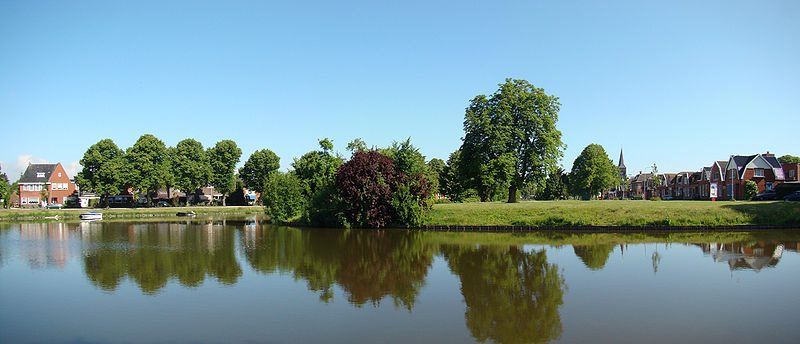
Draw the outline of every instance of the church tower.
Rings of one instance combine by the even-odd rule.
[[[618,167],[620,175],[621,176],[623,180],[627,179],[627,170],[624,161],[623,152],[621,148],[620,152],[619,161]]]

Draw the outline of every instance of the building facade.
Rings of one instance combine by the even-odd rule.
[[[29,164],[19,181],[18,195],[19,194],[19,207],[43,207],[49,204],[63,204],[66,198],[71,195],[76,191],[76,187],[61,164],[57,163],[55,164]]]

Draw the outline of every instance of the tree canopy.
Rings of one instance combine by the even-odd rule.
[[[800,157],[786,154],[788,155],[786,155],[780,156],[778,159],[780,163],[784,164],[793,163],[800,163]]]
[[[190,138],[180,141],[175,147],[172,167],[175,178],[175,186],[184,191],[188,195],[209,184],[211,177],[211,168],[209,163],[209,159],[203,146],[200,142]],[[189,202],[187,197],[187,205]]]
[[[8,179],[6,173],[2,172],[2,166],[0,166],[0,200],[2,200],[2,204],[0,204],[0,207],[6,208],[10,202],[11,187],[10,187]]]
[[[277,171],[280,167],[280,158],[272,151],[268,149],[263,149],[255,152],[251,155],[240,170],[239,173],[240,177],[248,189],[261,193],[264,191],[264,184],[268,176]]]
[[[231,140],[221,140],[207,150],[207,154],[209,162],[211,175],[210,176],[210,183],[218,191],[223,194],[223,205],[225,205],[225,196],[234,191],[236,184],[235,172],[236,170],[236,165],[240,160],[242,152],[235,142]]]
[[[150,193],[157,191],[161,187],[166,186],[171,177],[172,172],[170,166],[169,152],[165,144],[161,140],[150,134],[145,134],[140,137],[133,146],[128,149],[125,155],[128,170],[129,184],[138,190]]]
[[[570,183],[575,193],[580,195],[587,199],[592,197],[603,190],[607,190],[616,185],[619,179],[618,174],[618,170],[611,160],[602,146],[597,144],[590,144],[583,150],[573,163],[572,171],[570,174]]]
[[[120,192],[126,182],[126,173],[130,170],[125,167],[124,151],[117,146],[111,139],[103,139],[91,146],[87,150],[80,161],[82,169],[76,176],[76,182],[82,190],[92,191],[101,195],[106,195],[116,194]]]
[[[471,185],[477,189],[482,201],[486,201],[500,188],[508,188],[508,202],[517,202],[517,191],[527,183],[543,183],[547,175],[558,166],[558,162],[563,154],[564,145],[561,140],[561,133],[556,127],[560,105],[557,97],[546,94],[543,89],[535,87],[525,80],[506,79],[505,83],[499,85],[499,89],[491,96],[479,95],[472,99],[466,111],[464,125],[465,134],[461,150],[462,158],[461,172]]]

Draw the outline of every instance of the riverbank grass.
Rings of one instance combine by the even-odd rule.
[[[430,212],[426,224],[431,225],[500,226],[719,226],[746,225],[800,225],[800,202],[741,202],[679,201],[534,201],[515,203],[466,203],[436,204]]]

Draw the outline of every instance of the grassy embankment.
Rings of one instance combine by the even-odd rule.
[[[45,220],[57,216],[59,220],[79,219],[79,214],[89,211],[95,211],[103,213],[104,219],[127,218],[168,217],[175,216],[177,212],[184,212],[193,211],[199,215],[233,215],[264,214],[264,209],[260,206],[232,206],[222,207],[198,206],[196,207],[176,207],[154,208],[132,208],[88,209],[0,209],[0,221],[32,221]]]
[[[506,226],[679,226],[790,225],[800,226],[800,202],[719,202],[697,201],[537,201],[512,204],[502,203],[460,203],[435,205],[429,215],[427,225]]]

